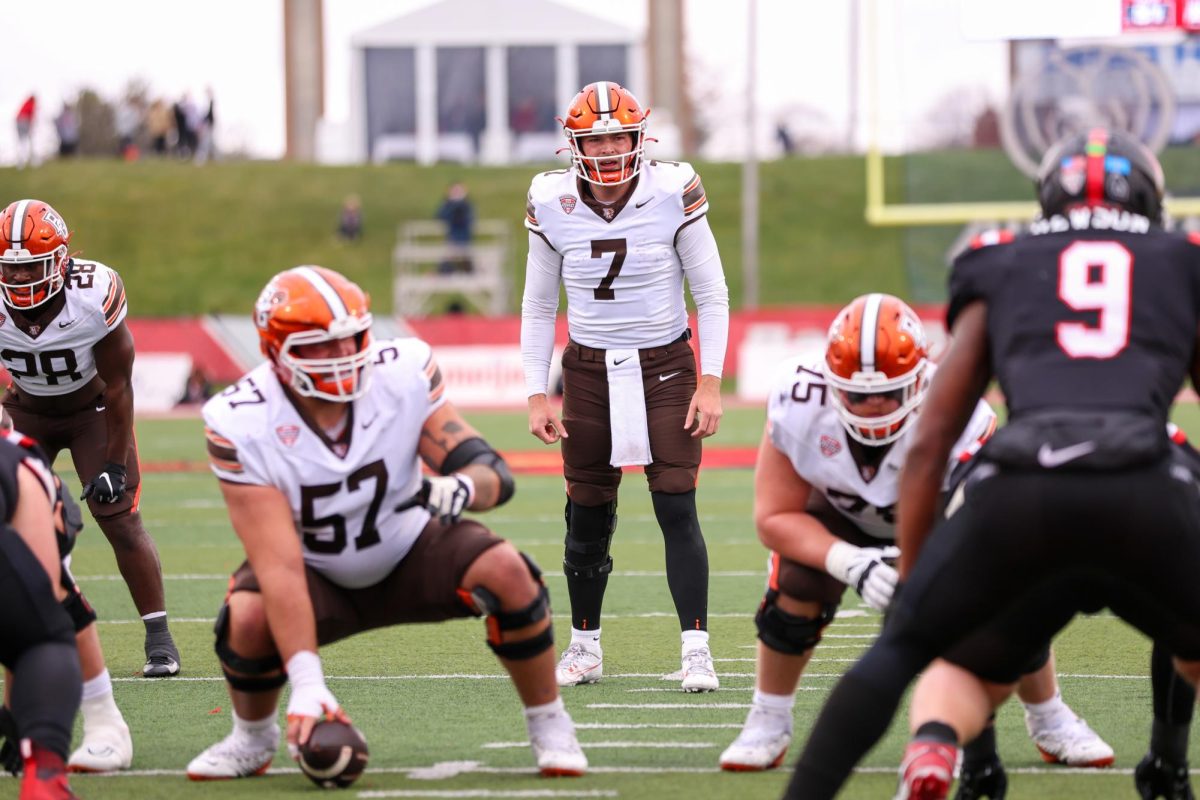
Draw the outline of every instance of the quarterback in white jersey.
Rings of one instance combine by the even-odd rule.
[[[131,381],[135,345],[126,323],[127,304],[124,286],[117,272],[98,262],[69,257],[71,234],[63,218],[47,203],[30,198],[10,203],[0,214],[0,360],[13,379],[2,400],[5,413],[16,429],[36,441],[52,465],[62,450],[69,450],[92,516],[109,541],[145,629],[143,677],[169,677],[180,673],[180,657],[167,625],[162,575],[156,545],[145,529],[138,508],[141,485],[136,443],[133,434],[133,395]],[[133,755],[129,732],[112,699],[112,687],[94,624],[80,624],[78,644],[84,680],[83,700],[84,742],[71,756],[70,766],[76,770],[107,771],[129,767]]]
[[[527,387],[530,433],[547,444],[561,441],[567,496],[565,570],[572,609],[572,642],[559,661],[559,684],[592,683],[601,678],[600,613],[612,561],[608,554],[616,523],[616,499],[623,466],[644,465],[657,519],[664,536],[668,580],[680,623],[682,643],[681,685],[686,692],[717,689],[707,632],[708,556],[696,512],[695,491],[702,439],[717,432],[721,415],[720,383],[728,333],[728,293],[717,247],[706,219],[708,201],[700,178],[689,164],[645,159],[646,112],[627,88],[602,80],[578,92],[562,119],[574,166],[533,177],[526,208],[529,249],[522,312],[521,346]],[[562,357],[564,411],[560,420],[547,401],[547,381],[553,349],[560,285],[566,289],[569,343]],[[700,360],[698,377],[684,297],[685,279],[697,308]]]
[[[782,364],[769,395],[767,424],[757,460],[755,482],[755,521],[761,542],[771,549],[768,589],[756,617],[759,639],[754,700],[743,731],[718,759],[723,770],[752,771],[771,769],[781,763],[791,739],[794,696],[799,679],[824,629],[832,621],[847,585],[854,588],[868,606],[880,611],[887,609],[897,582],[895,537],[900,472],[909,448],[914,423],[935,368],[929,363],[924,329],[917,315],[897,297],[870,293],[855,300],[839,313],[831,328],[824,360],[813,366],[795,358]],[[996,414],[981,400],[958,442],[946,470],[947,481],[958,464],[965,464],[995,430]],[[1047,661],[1026,683],[1021,698],[1066,708],[1057,692],[1052,661]],[[929,670],[932,682],[958,668],[939,660]]]
[[[581,775],[588,766],[553,680],[554,656],[548,597],[535,564],[479,523],[460,518],[465,509],[486,510],[507,501],[515,489],[505,462],[444,398],[445,386],[428,344],[412,338],[371,343],[369,300],[359,287],[334,271],[305,265],[279,273],[266,285],[254,309],[265,362],[204,407],[208,453],[235,529],[248,558],[235,573],[216,627],[216,646],[234,708],[232,733],[191,760],[186,772],[193,781],[247,777],[265,772],[278,746],[277,703],[282,684],[291,681],[287,736],[289,746],[303,745],[320,716],[349,721],[325,683],[317,647],[378,626],[488,615],[489,645],[509,671],[524,706],[530,740],[539,768],[544,775]],[[422,477],[422,463],[437,475]]]

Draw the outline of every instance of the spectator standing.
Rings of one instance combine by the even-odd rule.
[[[436,215],[446,226],[447,256],[439,265],[439,272],[443,274],[458,272],[470,272],[473,268],[470,256],[470,244],[472,239],[475,213],[473,206],[468,196],[468,189],[462,181],[456,181],[449,186]]]
[[[36,114],[36,95],[30,94],[25,100],[20,107],[16,117],[16,126],[18,150],[17,155],[17,167],[33,166],[35,164],[32,140],[32,130]]]
[[[139,155],[136,139],[142,120],[139,108],[132,99],[126,98],[119,103],[115,113],[114,125],[118,140],[118,157],[122,158],[127,161],[136,161]]]
[[[346,197],[340,212],[337,232],[340,239],[350,242],[360,240],[362,233],[362,219],[361,202],[358,195],[352,194]]]
[[[59,141],[59,157],[64,158],[73,156],[77,153],[80,137],[80,126],[78,114],[70,104],[64,104],[59,114],[55,119],[55,126]]]
[[[146,122],[153,152],[158,156],[166,155],[172,130],[175,125],[175,118],[171,108],[161,98],[153,101],[148,111]]]
[[[213,394],[213,387],[202,368],[197,364],[191,371],[185,384],[184,391],[179,400],[180,405],[192,405],[201,404],[208,400]]]
[[[195,128],[197,137],[195,160],[197,164],[203,164],[215,156],[214,136],[215,114],[215,105],[213,91],[210,86],[207,90],[207,107],[202,116],[199,116],[200,112],[197,108],[198,121]]]

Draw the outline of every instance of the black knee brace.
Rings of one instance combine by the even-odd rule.
[[[569,577],[588,579],[598,578],[611,573],[614,564],[609,554],[617,520],[615,500],[600,506],[581,506],[568,499],[564,511],[567,530],[565,541],[564,572]]]
[[[77,587],[73,584],[67,587],[67,595],[61,603],[71,619],[76,633],[83,631],[89,625],[96,621],[97,614]]]
[[[836,604],[824,604],[817,619],[790,614],[775,605],[780,593],[775,590],[767,590],[755,618],[759,638],[765,645],[773,650],[790,655],[800,655],[815,647],[820,642],[823,629],[833,620],[836,609]]]
[[[502,632],[528,627],[548,617],[550,613],[548,592],[542,579],[542,572],[529,556],[521,552],[522,558],[538,586],[538,594],[530,604],[516,611],[503,611],[498,596],[481,586],[469,591],[459,590],[464,601],[477,615],[487,615],[487,643],[496,655],[507,660],[524,660],[532,658],[553,647],[553,634],[552,625],[547,625],[545,629],[531,637],[515,641],[503,641]]]
[[[219,612],[214,629],[216,636],[214,649],[220,661],[225,678],[232,688],[245,692],[265,692],[281,687],[287,682],[287,676],[283,669],[283,663],[278,653],[258,658],[250,658],[239,655],[229,646],[227,639],[229,624],[229,606],[225,603]],[[234,674],[229,670],[236,670],[238,674]]]

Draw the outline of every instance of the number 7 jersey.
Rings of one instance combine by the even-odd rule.
[[[624,199],[608,206],[596,203],[581,186],[574,169],[537,174],[530,187],[525,226],[548,243],[562,258],[560,279],[566,290],[568,325],[572,340],[593,348],[643,348],[664,345],[677,338],[688,324],[683,292],[684,270],[675,246],[679,230],[706,215],[708,203],[700,178],[688,163],[649,161]]]
[[[99,262],[73,259],[62,292],[65,299],[64,306],[52,320],[27,332],[18,328],[9,314],[0,314],[0,358],[20,390],[30,395],[44,396],[65,395],[86,385],[98,373],[92,348],[126,318],[127,305],[123,283],[115,271]]]

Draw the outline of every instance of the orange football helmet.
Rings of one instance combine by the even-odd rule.
[[[873,293],[856,298],[838,314],[830,329],[823,369],[826,380],[832,389],[831,401],[849,435],[863,444],[878,446],[895,441],[911,423],[928,387],[924,378],[929,361],[924,327],[913,310],[905,303],[892,295]],[[874,403],[873,396],[882,396],[886,400],[894,399],[899,405],[893,410],[873,415],[851,412],[850,405],[862,411],[864,404]]]
[[[369,386],[371,314],[369,310],[369,296],[358,286],[337,272],[317,266],[300,266],[278,273],[268,282],[256,302],[254,317],[262,352],[273,364],[280,381],[300,395],[338,402],[348,402],[362,396]],[[353,353],[328,357],[304,357],[294,353],[297,347],[352,338],[354,342]]]
[[[646,139],[645,129],[648,113],[629,90],[613,82],[599,81],[585,86],[572,100],[564,117],[559,118],[569,143],[572,160],[581,177],[590,183],[602,185],[619,185],[629,181],[640,172]],[[631,133],[633,141],[632,149],[627,153],[593,157],[584,155],[581,140],[589,136],[623,133]]]
[[[3,248],[0,258],[0,289],[7,304],[13,308],[26,309],[42,305],[63,288],[69,265],[68,243],[71,235],[62,217],[47,203],[31,198],[10,203],[0,216],[0,244]]]

